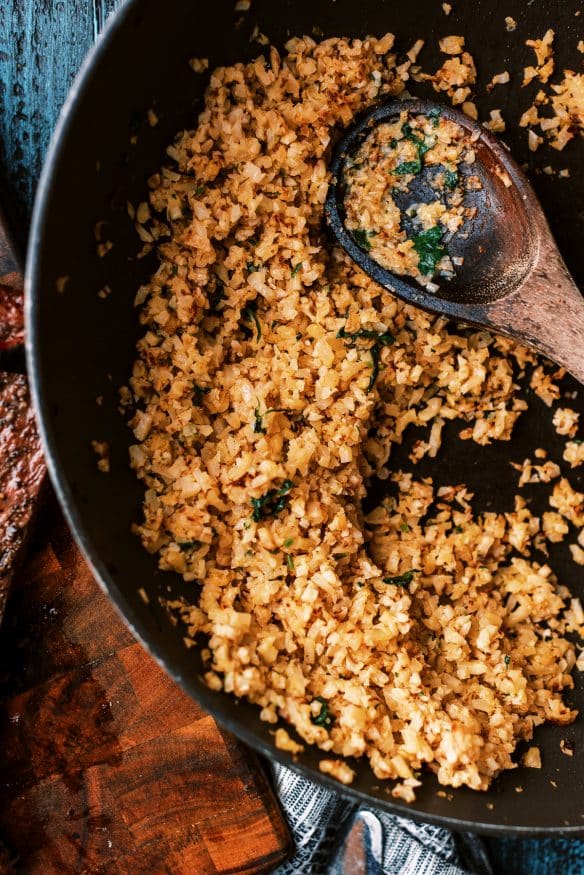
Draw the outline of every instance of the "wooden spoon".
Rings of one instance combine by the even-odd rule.
[[[327,221],[340,244],[361,268],[380,284],[410,304],[510,336],[544,354],[584,383],[584,299],[575,284],[558,250],[540,204],[528,181],[503,144],[480,124],[455,109],[427,100],[392,100],[367,111],[347,132],[336,148],[331,163],[332,179],[325,206]],[[449,253],[465,258],[453,279],[441,281],[438,292],[430,292],[413,279],[393,274],[378,264],[353,238],[344,225],[344,170],[347,157],[353,155],[373,128],[380,123],[395,120],[405,109],[411,114],[440,115],[453,121],[474,137],[475,160],[471,172],[480,178],[482,190],[466,193],[477,208],[476,216],[464,223],[465,238],[457,233],[449,245]],[[421,200],[416,194],[424,184],[424,170],[409,185],[411,203]]]

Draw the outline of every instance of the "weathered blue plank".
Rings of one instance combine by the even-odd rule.
[[[120,0],[0,0],[0,181],[0,201],[11,195],[11,201],[19,206],[25,224],[28,219],[38,178],[51,133],[70,85],[86,53],[102,28],[107,17],[118,4]],[[505,839],[488,841],[496,872],[508,875],[546,875],[553,872],[570,875],[584,872],[584,842],[563,840],[518,840]]]
[[[85,55],[95,39],[107,16],[117,4],[117,0],[34,0],[0,0],[0,156],[4,195],[8,194],[12,205],[17,204],[24,219],[29,215],[39,174],[53,128],[71,83]]]

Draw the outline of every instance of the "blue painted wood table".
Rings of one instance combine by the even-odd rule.
[[[86,53],[97,36],[105,20],[117,5],[117,0],[0,0],[0,190],[2,202],[12,218],[17,239],[24,249],[35,190],[50,137],[70,85]],[[499,839],[489,841],[489,849],[495,870],[506,875],[546,875],[551,872],[572,875],[584,872],[584,841],[560,839],[556,840]]]

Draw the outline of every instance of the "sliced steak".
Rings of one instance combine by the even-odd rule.
[[[0,350],[12,349],[20,345],[24,342],[23,307],[23,295],[16,290],[6,285],[0,284]]]
[[[27,380],[23,375],[0,372],[0,621],[3,614],[12,573],[25,540],[26,533],[46,471],[41,445],[32,410]]]
[[[0,350],[12,348],[22,344],[24,339],[23,290],[23,278],[13,250],[12,244],[7,235],[2,215],[0,213]]]

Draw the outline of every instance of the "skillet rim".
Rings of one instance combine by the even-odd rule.
[[[529,826],[518,824],[496,824],[421,811],[401,802],[371,795],[364,791],[341,783],[262,740],[238,718],[236,707],[232,714],[218,713],[215,700],[205,686],[194,683],[194,672],[190,675],[174,665],[161,643],[154,640],[101,557],[89,534],[83,519],[84,514],[67,478],[50,418],[43,387],[45,376],[40,365],[38,352],[41,329],[38,314],[42,289],[39,253],[42,249],[44,229],[50,220],[50,202],[55,189],[54,174],[59,162],[61,147],[74,125],[77,107],[81,104],[93,78],[99,74],[99,62],[107,56],[111,38],[122,29],[143,0],[122,0],[120,6],[111,14],[96,41],[84,59],[65,100],[51,139],[36,192],[27,250],[25,276],[25,324],[27,328],[25,342],[26,362],[32,400],[51,483],[73,536],[101,589],[108,597],[127,628],[159,666],[193,699],[217,721],[220,727],[230,732],[255,752],[286,767],[350,801],[391,814],[457,831],[467,831],[491,836],[536,837],[584,837],[584,825]]]

